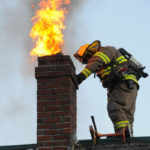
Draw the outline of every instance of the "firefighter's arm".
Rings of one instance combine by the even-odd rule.
[[[78,82],[79,84],[84,80],[87,78],[93,73],[97,72],[103,65],[107,65],[108,64],[112,61],[114,54],[114,53],[113,49],[110,49],[110,47],[107,47],[102,50],[102,51],[95,53],[95,55],[89,60],[87,65],[86,66],[79,75],[77,75]]]
[[[86,79],[86,75],[82,72],[77,75],[77,80],[78,84],[81,84],[82,81]]]
[[[104,63],[102,59],[96,55],[94,55],[89,61],[85,68],[77,75],[78,84],[81,84],[82,82],[83,81],[87,78],[93,73],[97,72],[98,71],[100,67],[104,65]]]
[[[100,64],[96,62],[98,61],[93,61],[89,63],[88,63],[84,69],[77,75],[77,78],[78,84],[82,84],[80,83],[85,80],[87,78],[93,73],[96,72],[99,65]]]

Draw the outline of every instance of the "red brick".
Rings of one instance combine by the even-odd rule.
[[[71,117],[63,117],[62,121],[63,119],[63,122],[70,122],[71,121]]]
[[[37,128],[40,129],[55,129],[56,128],[54,124],[38,124]]]
[[[38,148],[38,150],[54,150],[51,148]]]
[[[57,147],[52,150],[68,150],[68,148],[66,147]]]
[[[68,82],[66,81],[70,82],[71,78],[67,76],[68,77],[62,78],[58,78],[57,81],[60,82],[61,81],[65,83],[66,82]],[[65,81],[65,82],[64,82],[64,81]]]
[[[69,134],[72,132],[71,129],[72,128],[64,129],[60,128],[62,129],[50,129],[44,130],[45,135],[63,135],[66,134],[64,135]],[[43,129],[42,131],[40,129],[41,133],[40,131],[41,135],[43,132],[42,133]]]
[[[70,111],[60,111],[56,112],[53,112],[53,116],[70,116],[71,115]]]
[[[55,125],[57,129],[58,128],[70,128],[71,124],[69,123],[60,123]]]
[[[39,89],[37,92],[39,95],[44,94],[42,95],[47,94],[51,94],[53,92],[51,90],[45,89]]]
[[[55,93],[59,93],[57,94],[62,93],[69,93],[69,89],[64,89],[66,88],[62,89],[55,89]]]
[[[64,133],[62,129],[49,129],[45,130],[45,132],[46,135],[50,135],[63,134]]]
[[[62,106],[63,105],[70,104],[70,101],[68,99],[64,100],[65,99],[62,99],[58,100],[50,100],[42,101],[38,101],[38,106],[40,107],[44,106],[42,107],[47,106],[51,106],[54,105],[52,106],[56,105],[54,106],[58,105]],[[65,97],[65,96],[64,95],[64,97]]]
[[[38,118],[37,121],[38,124],[44,123],[45,122],[45,118]]]
[[[48,106],[46,107],[46,111],[54,111],[65,110],[63,109],[65,108],[60,105],[56,106]]]
[[[71,145],[72,130],[76,130],[76,85],[75,85],[73,80],[75,75],[75,69],[71,60],[69,56],[59,55],[55,55],[53,56],[46,56],[38,58],[39,67],[36,67],[35,73],[35,75],[37,79],[37,84],[38,88],[37,93],[37,99],[38,99],[37,103],[38,119],[37,129],[38,139],[37,137],[38,142],[38,146],[39,150],[67,150],[67,147]]]
[[[71,106],[69,105],[65,105],[64,107],[63,105],[64,110],[70,110]]]
[[[45,100],[45,96],[41,95],[38,95],[37,97],[38,101]]]
[[[70,101],[68,100],[61,100],[57,101],[54,101],[53,104],[57,105],[61,105],[70,104]]]
[[[38,136],[37,139],[39,141],[48,141],[52,139],[52,137],[44,135],[45,136]]]
[[[53,138],[53,140],[66,140],[71,138],[67,135],[54,135]]]
[[[39,112],[38,114],[38,118],[47,117],[51,117],[52,115],[52,113],[50,112]]]
[[[38,101],[38,107],[51,105],[52,102],[50,101],[43,101],[45,102]]]
[[[45,146],[70,146],[70,139],[66,140],[68,141],[55,141],[45,142]]]
[[[37,133],[38,136],[42,135],[46,135],[44,130],[38,130]]]
[[[47,123],[61,123],[61,120],[63,119],[59,118],[46,118],[45,121]]]
[[[48,83],[50,84],[39,84],[38,87],[40,89],[51,89],[54,88],[52,89],[60,88],[60,84]]]
[[[72,132],[71,129],[63,129],[62,132],[65,133],[71,133]]]
[[[44,112],[45,111],[45,107],[43,106],[39,107],[37,109],[38,112]]]

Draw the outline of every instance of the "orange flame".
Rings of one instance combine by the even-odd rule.
[[[64,41],[63,36],[64,38],[63,32],[62,32],[65,28],[64,22],[65,18],[65,14],[68,13],[66,6],[71,3],[71,0],[42,0],[39,4],[40,9],[36,11],[35,15],[32,19],[33,23],[33,26],[30,32],[30,36],[35,44],[35,47],[31,50],[30,54],[33,56],[37,55],[38,56],[53,55],[61,52],[62,50],[62,46],[64,45]]]

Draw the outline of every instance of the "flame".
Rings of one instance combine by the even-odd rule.
[[[62,50],[62,46],[64,45],[64,41],[63,36],[64,38],[63,31],[65,28],[64,22],[65,18],[65,16],[68,12],[66,6],[70,4],[71,2],[71,0],[42,0],[39,4],[40,9],[37,10],[34,17],[31,19],[33,22],[33,26],[30,32],[30,36],[35,44],[35,47],[30,51],[30,55],[35,56],[37,55],[38,56],[53,55],[61,52]]]

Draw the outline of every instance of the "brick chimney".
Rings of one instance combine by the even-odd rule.
[[[38,150],[67,150],[71,149],[72,145],[76,139],[76,92],[77,86],[75,78],[75,68],[69,56],[60,54],[56,54],[58,55],[39,57],[38,60],[38,66],[35,70],[35,74],[37,81],[37,138]]]

